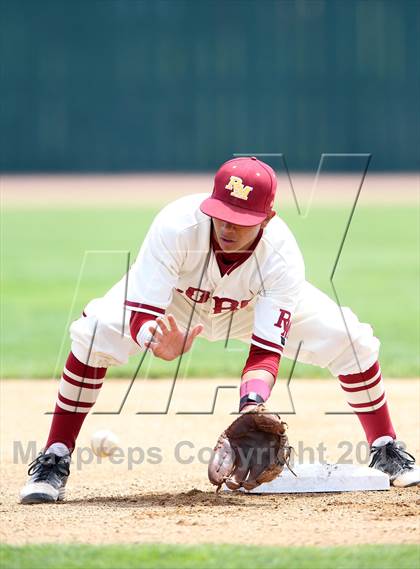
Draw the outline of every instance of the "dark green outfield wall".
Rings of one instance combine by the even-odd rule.
[[[2,0],[0,24],[2,61],[0,123],[0,167],[2,171],[126,171],[149,170],[210,170],[234,152],[284,152],[292,169],[315,170],[321,152],[373,152],[372,169],[385,170],[415,169],[419,167],[419,101],[420,3],[415,0],[341,0],[319,1],[229,0]]]

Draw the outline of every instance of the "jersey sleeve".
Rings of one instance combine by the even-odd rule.
[[[150,313],[146,313],[142,311],[132,311],[130,321],[130,333],[133,340],[137,343],[139,343],[138,339],[138,335],[140,330],[145,323],[150,322],[155,320],[157,316],[151,315]]]
[[[276,381],[281,356],[279,353],[262,348],[254,344],[251,344],[248,357],[242,372],[242,378],[246,372],[257,370],[264,370],[272,374]]]
[[[254,325],[251,344],[282,355],[298,300],[305,280],[305,272],[303,259],[299,249],[296,244],[296,248],[288,258],[276,253],[267,262],[261,271],[262,279],[261,285],[254,311]]]
[[[179,277],[180,269],[184,260],[185,253],[182,249],[180,233],[168,217],[161,212],[155,219],[141,247],[136,260],[129,272],[125,305],[131,310],[138,311],[156,316],[160,316],[164,314],[167,307],[171,303],[173,292]]]

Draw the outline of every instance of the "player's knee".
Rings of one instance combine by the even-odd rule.
[[[373,365],[378,359],[380,345],[380,341],[374,336],[373,331],[370,325],[362,323],[358,323],[357,329],[346,329],[343,333],[342,350],[338,353],[330,363],[329,368],[332,374],[336,376],[357,373],[364,371]]]
[[[77,359],[84,362],[93,367],[106,367],[124,365],[128,360],[128,350],[125,340],[118,331],[106,322],[92,316],[87,317],[82,317],[72,323],[70,330],[70,334],[72,341],[72,351]]]

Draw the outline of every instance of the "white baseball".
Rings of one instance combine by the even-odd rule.
[[[95,455],[102,457],[108,457],[112,455],[119,446],[119,439],[116,434],[109,430],[103,429],[105,430],[99,430],[94,433],[91,438],[91,447]]]

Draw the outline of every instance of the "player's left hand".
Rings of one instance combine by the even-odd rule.
[[[286,425],[277,414],[268,412],[263,405],[257,405],[245,410],[222,434],[219,438],[215,448],[213,457],[209,464],[208,473],[210,482],[220,488],[223,483],[233,491],[241,487],[250,490],[265,482],[269,482],[278,476],[288,462],[291,450],[286,433]]]
[[[148,346],[152,351],[154,355],[164,360],[169,361],[176,359],[180,355],[189,351],[195,338],[202,332],[203,327],[200,323],[194,327],[187,333],[180,330],[173,315],[167,315],[169,327],[163,318],[157,318],[156,321],[160,328],[160,332],[153,327],[149,327],[149,331],[154,335]]]

